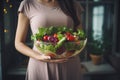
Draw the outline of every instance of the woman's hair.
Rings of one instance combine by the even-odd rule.
[[[74,0],[57,0],[58,3],[61,9],[64,13],[72,18],[74,23],[74,29],[76,29],[76,27],[80,24],[80,20],[78,19],[76,7],[75,2]],[[48,0],[49,2],[54,0]]]
[[[75,3],[73,0],[57,0],[59,5],[61,9],[64,13],[72,18],[74,22],[74,27],[78,26],[80,23],[80,21],[77,16],[77,12],[75,6],[74,2]]]

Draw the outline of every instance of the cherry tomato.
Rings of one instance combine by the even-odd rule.
[[[44,41],[47,41],[48,40],[48,36],[46,34],[43,38]]]
[[[56,39],[57,38],[57,34],[56,33],[53,35]]]
[[[74,41],[75,40],[74,36],[70,35],[71,36],[67,36],[67,40],[70,41]]]

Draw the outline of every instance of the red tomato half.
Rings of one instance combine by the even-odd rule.
[[[70,35],[71,36],[67,36],[67,40],[70,41],[74,41],[75,40],[74,36]]]
[[[44,41],[47,41],[48,40],[48,36],[46,35],[43,37]]]

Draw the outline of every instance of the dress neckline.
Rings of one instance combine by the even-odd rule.
[[[52,10],[56,9],[60,9],[60,7],[58,6],[48,6],[41,3],[37,0],[34,1],[37,3],[40,7],[40,5],[44,7]]]

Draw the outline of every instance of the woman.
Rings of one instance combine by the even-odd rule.
[[[23,0],[20,5],[19,9],[18,10],[19,14],[18,15],[18,22],[16,34],[15,41],[15,46],[18,51],[27,56],[30,57],[27,70],[26,79],[27,80],[80,80],[81,76],[80,63],[79,56],[69,59],[63,59],[50,62],[44,62],[41,60],[51,59],[51,57],[49,56],[41,55],[37,50],[35,46],[33,46],[33,49],[29,48],[25,43],[26,37],[28,30],[29,26],[29,24],[31,29],[33,34],[34,34],[37,32],[38,28],[42,26],[46,27],[53,26],[58,26],[65,25],[69,27],[75,26],[72,28],[75,29],[76,29],[81,26],[80,21],[80,16],[82,9],[79,4],[72,0]]]

